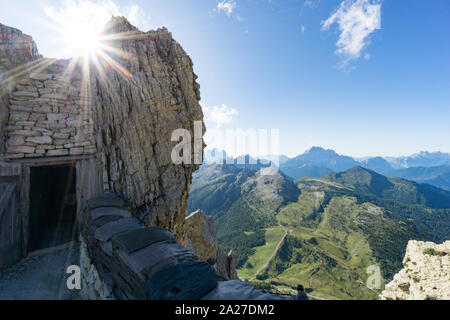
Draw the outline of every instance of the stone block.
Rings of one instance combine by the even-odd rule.
[[[23,153],[17,153],[15,154],[7,154],[7,158],[10,159],[15,159],[24,158],[25,156],[25,154]]]
[[[54,149],[56,150],[51,150],[47,151],[46,155],[49,156],[64,156],[69,154],[69,150],[65,149]]]
[[[53,144],[56,145],[64,145],[70,143],[71,141],[67,139],[55,139]]]
[[[37,136],[35,137],[31,137],[26,139],[26,142],[30,142],[38,144],[44,144],[42,145],[52,144],[53,140],[50,136]]]
[[[39,93],[38,92],[30,91],[17,91],[13,93],[13,97],[22,98],[37,98],[39,97]]]
[[[66,128],[66,124],[62,123],[53,123],[49,125],[49,128],[52,129],[59,129]]]
[[[37,131],[31,130],[14,130],[13,133],[15,135],[19,135],[31,137],[34,136],[38,136],[41,134]]]
[[[49,121],[53,121],[55,122],[59,120],[63,120],[67,118],[68,115],[67,114],[59,113],[49,113],[48,112],[47,117]]]
[[[35,122],[33,121],[20,121],[16,122],[16,125],[21,126],[30,127],[34,126]]]
[[[70,136],[70,134],[64,133],[55,133],[53,136],[53,138],[58,139],[68,139]]]
[[[12,121],[27,121],[29,119],[29,115],[31,115],[27,112],[10,112],[10,116],[9,120]]]
[[[84,153],[84,149],[82,148],[71,148],[70,151],[70,155],[82,155]]]
[[[9,146],[19,146],[25,144],[25,137],[23,136],[10,136],[7,142]]]
[[[29,79],[41,81],[49,80],[53,78],[53,75],[51,74],[40,73],[34,72],[35,73],[31,73],[29,77],[31,78]]]
[[[53,93],[47,94],[42,95],[42,98],[48,99],[59,100],[63,101],[67,100],[67,94],[64,94],[56,92],[57,93]]]
[[[49,106],[38,106],[40,107],[35,107],[33,108],[33,112],[42,113],[50,113],[52,112],[52,108]]]
[[[27,154],[34,153],[35,149],[35,147],[25,146],[8,146],[7,151],[7,153],[11,153],[13,154],[18,153],[22,153]]]
[[[34,109],[32,108],[34,107],[28,106],[17,104],[13,104],[9,106],[10,111],[15,111],[30,112]]]

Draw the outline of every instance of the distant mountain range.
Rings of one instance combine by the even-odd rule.
[[[450,153],[435,152],[431,152],[423,151],[406,157],[386,157],[386,159],[391,165],[395,169],[401,169],[413,167],[422,167],[445,166],[450,166]]]
[[[227,250],[232,249],[235,254],[240,277],[249,279],[255,286],[275,292],[282,292],[302,282],[313,295],[333,299],[376,299],[379,292],[368,289],[365,284],[368,276],[366,268],[371,265],[380,265],[384,279],[389,280],[401,267],[401,263],[408,240],[413,239],[440,242],[450,238],[450,192],[425,184],[418,183],[399,178],[390,178],[363,167],[359,164],[344,171],[326,173],[321,179],[304,177],[293,181],[282,170],[272,175],[263,174],[274,168],[267,167],[260,170],[252,170],[246,166],[238,167],[231,165],[204,164],[194,175],[188,204],[190,212],[200,208],[216,221],[219,243]],[[335,169],[351,161],[349,157],[333,162],[334,153],[326,152]],[[314,157],[305,156],[297,159],[313,161]],[[324,162],[316,161],[317,166],[323,167]]]
[[[321,177],[329,173],[343,171],[356,166],[360,166],[374,171],[385,176],[403,178],[415,181],[421,183],[426,183],[450,191],[450,154],[439,152],[422,152],[405,157],[373,157],[362,159],[356,159],[349,156],[340,155],[333,150],[316,147],[312,147],[301,155],[291,158],[281,155],[278,156],[274,155],[262,157],[257,160],[249,156],[242,156],[235,159],[227,156],[225,152],[214,149],[205,153],[205,163],[211,163],[217,161],[217,159],[228,159],[229,163],[239,164],[239,166],[247,166],[257,170],[272,163],[278,165],[281,171],[293,180],[304,177],[316,178]],[[215,158],[210,154],[216,154]]]
[[[450,166],[437,166],[433,167],[413,167],[404,169],[400,169],[393,171],[389,172],[389,176],[402,178],[415,181],[421,183],[426,183],[446,190],[450,190]]]

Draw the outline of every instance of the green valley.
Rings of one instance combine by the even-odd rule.
[[[189,202],[190,210],[202,209],[216,220],[219,241],[222,247],[235,253],[239,277],[248,279],[256,287],[269,291],[287,294],[292,293],[298,284],[302,283],[311,296],[327,299],[376,299],[381,290],[371,290],[366,283],[372,273],[367,271],[369,266],[379,266],[383,280],[388,282],[400,268],[407,241],[411,239],[441,241],[450,237],[450,209],[444,208],[449,198],[445,191],[405,180],[387,178],[367,169],[356,167],[337,174],[331,173],[321,178],[303,178],[293,181],[279,172],[272,175],[263,175],[261,171],[256,171],[230,166],[205,165],[195,174]],[[426,207],[423,203],[432,204],[435,208]],[[406,201],[399,201],[400,194]],[[226,203],[219,199],[227,199]]]

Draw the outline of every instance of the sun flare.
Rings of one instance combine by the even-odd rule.
[[[100,49],[100,37],[98,33],[94,30],[87,28],[80,29],[72,31],[74,32],[69,32],[66,36],[68,41],[74,52],[77,57],[81,56],[86,57],[91,56],[97,54]]]
[[[68,2],[68,6],[58,9],[52,7],[46,8],[46,15],[51,19],[53,26],[59,33],[61,37],[56,41],[60,42],[65,52],[76,58],[81,57],[88,57],[98,53],[100,46],[100,35],[104,28],[106,23],[111,19],[112,14],[102,6],[87,2]]]

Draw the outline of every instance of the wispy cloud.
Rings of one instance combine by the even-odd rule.
[[[217,6],[215,10],[220,13],[220,12],[224,12],[227,16],[231,16],[231,15],[236,7],[237,5],[235,1],[231,0],[223,0],[217,4]]]
[[[327,30],[335,23],[339,26],[340,34],[339,38],[336,44],[337,48],[335,52],[343,58],[342,65],[345,66],[350,60],[359,58],[364,48],[368,45],[369,41],[368,37],[377,29],[380,29],[381,23],[381,0],[344,0],[336,11],[326,20],[322,22],[322,30]]]
[[[303,25],[301,25],[301,31],[303,34],[306,30],[306,27]]]
[[[307,7],[314,8],[318,6],[318,1],[320,0],[305,0],[304,2],[304,6]]]
[[[67,0],[61,1],[59,5],[49,6],[44,9],[45,14],[55,23],[60,26],[77,26],[80,28],[85,28],[89,27],[94,32],[100,32],[112,16],[124,16],[134,25],[141,29],[145,30],[149,28],[149,19],[140,6],[136,4],[132,4],[125,6],[121,6],[110,0]]]
[[[218,128],[225,124],[231,123],[233,119],[238,113],[237,109],[230,108],[224,104],[220,106],[211,106],[213,107],[206,106],[202,106],[205,119],[205,122],[215,123],[216,127]]]

